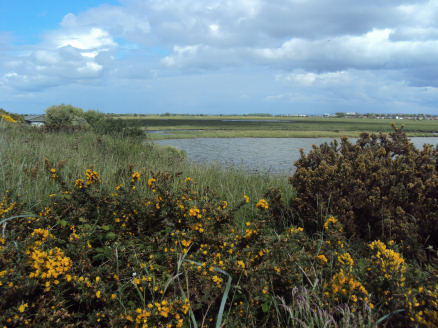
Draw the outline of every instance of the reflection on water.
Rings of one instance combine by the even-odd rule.
[[[333,138],[197,138],[193,139],[172,139],[156,141],[159,144],[172,146],[186,151],[188,158],[197,162],[215,162],[228,167],[232,166],[244,168],[250,172],[291,173],[295,170],[294,163],[299,157],[299,149],[303,148],[306,153],[312,148],[312,145],[319,145],[325,142],[330,142]],[[417,148],[422,148],[423,144],[427,143],[435,145],[438,144],[438,137],[415,137],[410,140]]]

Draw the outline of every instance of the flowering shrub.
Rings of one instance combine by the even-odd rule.
[[[34,215],[20,215],[22,206],[5,192],[0,203],[0,224],[8,220],[0,241],[0,320],[2,326],[34,326],[42,322],[56,326],[188,327],[196,325],[200,327],[218,326],[235,327],[292,326],[297,316],[309,325],[317,319],[322,320],[319,326],[330,326],[330,322],[355,320],[353,326],[366,322],[372,325],[381,317],[399,308],[406,309],[393,320],[404,325],[420,323],[435,323],[436,303],[434,284],[426,283],[432,269],[423,270],[420,281],[397,249],[399,243],[375,241],[364,246],[352,243],[339,217],[331,216],[325,218],[316,234],[308,232],[306,228],[292,223],[279,190],[273,189],[252,201],[245,194],[236,204],[218,197],[210,190],[198,190],[194,178],[128,167],[122,183],[106,189],[98,172],[91,167],[71,182],[64,178],[61,167],[56,168],[46,159],[46,173],[55,186],[48,203],[41,204]]]
[[[5,121],[11,123],[15,123],[18,121],[16,120],[9,115],[5,114],[0,114],[0,118]]]
[[[291,201],[291,205],[308,230],[313,231],[321,229],[325,214],[330,213],[336,216],[342,223],[348,235],[371,241],[377,238],[385,242],[392,240],[399,242],[404,251],[425,261],[426,252],[423,245],[438,248],[438,180],[437,165],[438,149],[427,145],[421,150],[417,150],[401,130],[395,128],[394,132],[388,135],[362,134],[355,144],[349,142],[346,137],[342,139],[340,144],[336,141],[316,147],[306,155],[302,152],[301,157],[295,164],[297,168],[296,172],[290,179],[290,183],[297,189],[297,197]]]

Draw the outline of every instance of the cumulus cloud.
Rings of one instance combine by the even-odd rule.
[[[127,83],[131,80],[158,81],[162,78],[179,77],[189,74],[201,82],[206,74],[220,75],[225,72],[248,77],[248,85],[257,85],[257,91],[245,90],[245,94],[257,94],[269,102],[288,102],[292,99],[304,103],[326,102],[335,104],[360,103],[376,104],[380,101],[390,106],[393,98],[404,98],[398,103],[428,106],[437,100],[438,72],[436,61],[438,54],[438,3],[434,0],[373,0],[358,2],[343,0],[165,0],[120,0],[118,5],[103,5],[74,14],[66,13],[57,29],[44,34],[41,43],[21,48],[18,55],[14,51],[0,53],[0,84],[20,90],[40,90],[47,87],[75,83],[86,83],[99,79]],[[237,83],[230,88],[241,88],[243,83]],[[264,79],[256,82],[254,76]],[[0,33],[0,46],[3,41]]]
[[[389,71],[385,75],[378,71],[348,70],[336,72],[312,73],[299,70],[290,73],[277,75],[276,80],[283,88],[284,92],[266,96],[265,100],[274,104],[284,101],[294,104],[310,104],[327,108],[336,108],[340,111],[353,111],[353,109],[363,112],[377,112],[381,111],[402,112],[427,112],[434,102],[438,101],[438,89],[433,87],[414,87],[402,79],[401,73]]]
[[[4,61],[4,68],[5,72],[1,80],[3,85],[20,90],[36,91],[55,86],[90,79],[94,79],[100,77],[104,69],[103,63],[108,58],[105,54],[115,49],[117,45],[109,34],[100,28],[94,27],[79,31],[61,30],[49,33],[44,36],[44,40],[42,44],[28,49],[23,55]]]
[[[113,6],[106,5],[90,9],[82,13],[77,16],[70,13],[65,16],[60,24],[63,29],[71,30],[84,29],[89,29],[97,26],[107,31],[112,35],[132,41],[145,41],[150,31],[150,26],[145,13],[137,12],[135,9],[131,10],[118,6]]]

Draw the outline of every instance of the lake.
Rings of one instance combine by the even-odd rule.
[[[171,139],[155,141],[157,144],[171,146],[186,151],[188,158],[196,162],[214,162],[226,167],[239,167],[244,169],[251,173],[263,172],[277,174],[289,174],[294,172],[295,168],[293,164],[300,157],[299,149],[303,148],[305,152],[311,151],[312,145],[319,145],[325,142],[330,142],[333,138],[195,138],[193,139]],[[409,139],[418,148],[422,148],[423,144],[427,143],[435,145],[438,144],[438,137],[413,137]]]

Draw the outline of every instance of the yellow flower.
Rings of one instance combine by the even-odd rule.
[[[21,304],[18,308],[18,311],[21,313],[23,313],[26,309],[28,306],[28,304],[27,303],[23,303],[25,304]]]
[[[149,178],[147,183],[150,188],[154,183],[155,181],[156,183],[156,179],[152,178]]]
[[[133,183],[138,180],[140,179],[140,173],[138,172],[134,172],[131,177],[131,182],[133,182]]]
[[[317,255],[318,261],[319,259],[322,264],[326,264],[328,261],[326,257],[324,256],[326,255],[322,255],[322,254],[318,256]]]
[[[195,217],[199,217],[200,215],[200,210],[195,206],[194,208],[190,208],[189,213],[190,216]]]
[[[182,246],[187,247],[189,247],[191,243],[191,240],[185,241],[187,240],[182,240],[181,242]]]
[[[331,216],[328,218],[327,219],[324,224],[324,230],[328,231],[329,227],[330,222],[331,223],[334,224],[338,221],[332,216]]]
[[[242,197],[244,197],[244,201],[245,203],[249,203],[250,199],[249,196],[245,195]]]
[[[264,199],[260,199],[256,205],[257,208],[259,208],[259,207],[264,209],[268,209],[269,207],[268,202]]]
[[[98,290],[95,295],[96,295],[97,298],[101,298],[101,292],[102,291]]]
[[[3,120],[8,122],[11,123],[16,123],[17,121],[9,115],[5,114],[0,114],[0,116]]]

